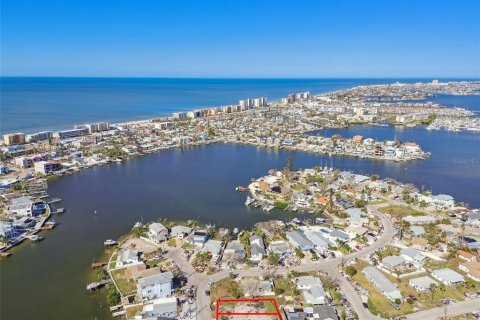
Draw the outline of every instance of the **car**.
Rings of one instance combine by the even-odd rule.
[[[210,291],[208,290],[206,290],[205,293],[207,296],[210,296]]]
[[[364,307],[364,308],[368,308],[368,303],[364,302],[362,303]]]
[[[413,294],[409,294],[409,296],[412,300],[417,301],[417,299]]]

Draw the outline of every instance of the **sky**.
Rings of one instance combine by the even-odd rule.
[[[192,77],[480,77],[480,0],[420,1],[408,0],[294,0],[290,1],[274,0],[208,0],[182,1],[150,0],[59,0],[1,0],[1,64],[1,76]]]

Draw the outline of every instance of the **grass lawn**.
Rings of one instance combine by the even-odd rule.
[[[109,269],[111,269],[115,268],[117,258],[118,254],[117,253],[113,254],[113,255],[111,259],[111,261],[109,265]]]
[[[389,214],[399,220],[400,219],[404,217],[409,215],[416,216],[421,216],[426,214],[424,212],[418,211],[414,209],[403,206],[397,205],[390,205],[392,206],[383,207],[378,209],[381,213]]]
[[[232,279],[228,278],[222,280],[211,285],[210,290],[210,296],[211,302],[214,302],[219,299],[226,298],[232,298],[228,291],[232,287],[236,285],[236,284]]]
[[[158,258],[160,259],[155,259],[146,261],[146,265],[150,268],[154,267],[158,265],[163,261],[167,259],[165,258]]]
[[[387,201],[387,200],[381,198],[368,202],[368,205],[376,205],[384,203],[388,202]]]
[[[132,279],[128,279],[126,275],[125,274],[125,268],[115,270],[111,272],[115,282],[116,283],[121,294],[124,296],[128,295],[136,291],[136,282]]]
[[[276,297],[278,305],[282,305],[286,304],[285,296],[291,296],[296,301],[303,301],[303,296],[300,292],[300,295],[295,295],[295,286],[292,281],[291,279],[282,277],[283,278],[278,278],[274,280],[274,286],[276,289],[280,289],[284,291],[283,292],[282,297],[278,296]]]
[[[126,314],[128,319],[130,319],[134,317],[137,313],[137,312],[142,311],[143,307],[144,306],[140,305],[138,306],[134,306],[126,309]]]

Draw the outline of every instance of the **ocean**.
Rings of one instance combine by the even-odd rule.
[[[397,81],[412,83],[420,81],[428,82],[433,79],[227,79],[213,78],[209,79],[195,78],[72,78],[0,77],[0,134],[15,132],[31,133],[40,131],[69,129],[74,125],[102,121],[117,122],[146,119],[169,115],[173,112],[190,110],[201,107],[235,104],[241,99],[265,96],[271,101],[279,100],[290,93],[306,91],[316,94],[344,89],[363,84],[393,83]],[[455,79],[440,79],[446,81]]]

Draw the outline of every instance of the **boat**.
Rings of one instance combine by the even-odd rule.
[[[251,196],[247,196],[247,198],[245,204],[246,205],[248,206],[255,202],[255,199],[250,197]]]
[[[48,204],[52,204],[57,203],[62,201],[62,199],[58,198],[53,198],[52,200],[48,201]]]
[[[244,192],[248,190],[248,187],[243,186],[239,186],[234,189],[238,192]]]
[[[34,242],[37,242],[43,240],[43,237],[36,235],[37,234],[33,234],[26,237],[28,238],[28,239]]]
[[[113,246],[118,244],[118,242],[114,240],[109,239],[105,241],[104,242],[104,246]]]
[[[233,234],[237,234],[239,232],[238,228],[235,227],[233,230]]]
[[[262,210],[268,212],[274,209],[274,206],[272,205],[267,205],[263,207]]]
[[[141,222],[137,222],[134,224],[134,228],[138,228],[142,227],[142,223]]]

